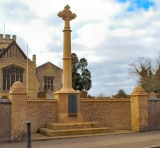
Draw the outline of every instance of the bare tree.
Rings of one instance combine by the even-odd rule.
[[[146,92],[157,91],[157,88],[160,82],[158,79],[159,77],[156,76],[157,71],[153,68],[152,61],[148,58],[140,57],[142,58],[138,58],[136,61],[129,65],[131,67],[128,69],[130,77],[133,77],[137,78],[137,83],[138,83],[144,88]]]
[[[151,72],[152,72],[151,66],[152,62],[148,57],[148,59],[142,58],[144,57],[139,57],[137,60],[130,64],[129,63],[130,68],[128,69],[129,71],[129,75],[132,77],[137,77],[139,78],[148,76],[148,73]]]
[[[99,93],[96,98],[105,98],[106,97],[105,94],[101,93]]]

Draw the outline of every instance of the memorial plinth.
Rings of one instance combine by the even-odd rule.
[[[76,91],[72,88],[72,81],[71,62],[71,38],[70,21],[76,17],[76,15],[70,11],[70,7],[68,5],[66,6],[65,6],[64,10],[59,12],[58,15],[60,18],[61,16],[64,21],[64,28],[63,32],[64,36],[63,49],[63,86],[61,90],[54,93],[55,97],[58,101],[58,122],[61,123],[68,123],[83,122],[83,119],[80,112],[80,92]]]

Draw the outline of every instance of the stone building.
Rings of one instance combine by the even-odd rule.
[[[31,61],[28,57],[28,63],[27,61],[27,57],[26,55],[16,42],[16,38],[15,34],[11,39],[10,35],[6,35],[5,39],[1,33],[0,36],[0,98],[7,98],[10,88],[15,81],[21,81],[27,88],[27,74],[28,76],[28,94],[29,98],[37,98],[38,91],[39,92],[44,92],[49,94],[53,94],[53,92],[59,90],[62,86],[62,69],[49,62],[42,65],[38,67],[36,67],[36,55],[33,55],[33,59]],[[28,75],[27,72],[27,64],[28,66]],[[50,95],[50,98],[54,96]]]
[[[48,62],[36,68],[36,76],[39,83],[39,92],[43,92],[43,90],[46,94],[46,97],[49,98],[53,98],[53,92],[60,90],[62,87],[62,69],[61,69],[50,62]]]

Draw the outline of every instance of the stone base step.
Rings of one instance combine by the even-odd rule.
[[[134,133],[136,133],[130,130],[116,130],[113,132],[103,133],[93,134],[79,135],[75,135],[61,136],[57,136],[49,137],[39,133],[36,133],[32,134],[31,138],[32,138],[33,141],[49,140],[58,139],[73,138],[86,137],[97,136],[112,135],[125,134]]]
[[[96,128],[100,127],[100,126],[99,122],[83,122],[79,123],[49,123],[46,125],[46,129],[47,128],[54,130],[61,130],[70,129],[74,129],[89,128]]]
[[[45,135],[49,137],[57,136],[61,136],[74,135],[81,135],[92,134],[105,133],[109,133],[113,132],[113,130],[109,128],[103,127],[101,128],[89,128],[79,129],[75,129],[59,130],[54,130],[46,128],[40,128],[39,131],[40,133]]]

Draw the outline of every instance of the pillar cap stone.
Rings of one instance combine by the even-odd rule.
[[[10,89],[9,94],[14,94],[12,93],[21,94],[27,94],[26,86],[25,88],[23,84],[24,83],[19,82],[21,81],[16,81],[12,86]]]
[[[138,85],[138,87],[137,85],[131,94],[131,96],[138,95],[148,95],[144,90],[142,86]]]

